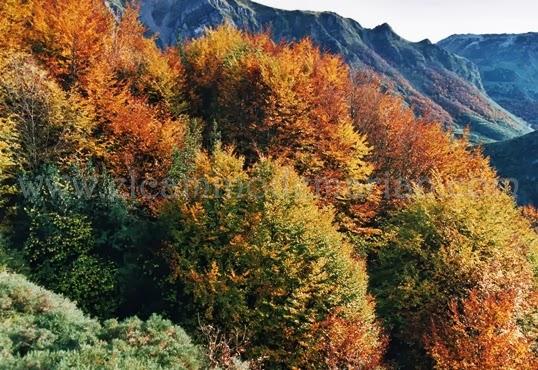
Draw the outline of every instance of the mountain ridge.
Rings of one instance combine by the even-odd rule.
[[[460,55],[470,60],[478,66],[487,93],[502,106],[533,125],[535,129],[538,128],[538,32],[529,32],[521,34],[469,34],[453,35],[439,42],[439,45],[452,52]]]
[[[410,42],[398,35],[387,22],[372,29],[362,27],[359,22],[332,12],[318,12],[278,9],[246,0],[142,0],[140,4],[140,18],[152,34],[156,34],[160,47],[172,46],[179,41],[201,36],[205,29],[227,23],[251,32],[269,32],[276,41],[295,41],[309,36],[322,50],[341,55],[352,67],[371,69],[390,81],[394,88],[416,111],[455,129],[456,134],[468,126],[472,129],[472,141],[485,142],[504,140],[522,135],[530,131],[527,124],[501,107],[486,95],[478,68],[470,61],[430,42]]]

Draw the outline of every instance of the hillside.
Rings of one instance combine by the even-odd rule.
[[[489,144],[485,146],[485,153],[491,157],[491,163],[498,171],[501,176],[517,183],[514,189],[519,202],[522,204],[532,204],[538,207],[538,131],[509,141]]]
[[[427,40],[417,43],[410,42],[397,35],[387,23],[372,29],[363,28],[358,22],[330,12],[286,11],[265,6],[246,0],[141,0],[141,19],[151,32],[158,35],[158,43],[162,46],[174,45],[179,39],[186,39],[201,36],[205,29],[226,22],[247,30],[257,32],[269,30],[275,40],[297,40],[309,36],[324,50],[342,55],[352,66],[370,68],[386,77],[395,88],[418,113],[426,114],[460,131],[470,125],[473,140],[485,142],[503,140],[519,136],[530,131],[525,122],[509,113],[494,102],[485,93],[478,69],[470,62],[443,49]],[[118,1],[113,1],[115,10],[119,8]]]
[[[141,22],[138,7],[106,6],[103,0],[9,0],[0,2],[0,176],[0,370],[127,369],[139,370],[256,369],[507,369],[536,370],[537,297],[538,245],[538,210],[517,208],[514,197],[500,188],[499,179],[480,147],[419,116],[373,72],[352,70],[338,54],[324,52],[310,39],[276,42],[272,34],[244,32],[232,25],[222,25],[171,48],[160,48]],[[354,51],[358,65],[367,54],[411,86],[404,74],[421,76],[433,68],[453,78],[447,96],[458,90],[457,80],[479,92],[481,88],[471,64],[427,42],[412,44],[396,36],[387,24],[370,31],[333,14],[287,12],[277,20],[310,19],[323,35],[346,35],[365,52]],[[199,15],[205,18],[212,6],[233,8],[227,1],[181,2],[190,8],[207,4]],[[537,153],[518,149],[535,145],[514,141],[507,158],[529,158]]]
[[[469,59],[477,65],[480,70],[485,89],[490,96],[504,108],[522,118],[538,129],[538,33],[527,33],[525,34],[475,35],[454,35],[437,43],[441,46],[450,51]]]

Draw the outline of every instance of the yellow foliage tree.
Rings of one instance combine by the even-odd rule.
[[[356,255],[344,236],[335,229],[332,207],[318,208],[316,197],[293,169],[270,160],[263,160],[246,171],[244,167],[244,159],[235,157],[230,150],[223,150],[217,146],[212,155],[200,154],[182,186],[178,190],[178,197],[169,203],[162,214],[163,225],[168,234],[162,249],[169,267],[167,277],[159,280],[164,294],[174,306],[172,311],[186,326],[195,327],[201,324],[217,325],[227,335],[242,327],[249,343],[245,356],[252,359],[263,358],[268,368],[298,368],[327,369],[326,359],[344,367],[375,368],[381,364],[384,345],[373,311],[373,304],[367,292],[367,279],[364,261]],[[344,352],[334,353],[331,347],[339,347]],[[331,328],[330,321],[339,326]]]
[[[394,213],[384,226],[384,234],[378,247],[371,259],[370,274],[379,312],[391,330],[392,353],[399,354],[398,361],[405,365],[412,365],[420,368],[427,367],[423,340],[430,332],[432,319],[440,324],[449,319],[448,307],[452,300],[465,299],[471,290],[475,290],[481,295],[487,296],[506,291],[515,292],[514,320],[527,320],[537,308],[536,301],[530,299],[535,293],[536,254],[538,250],[538,236],[527,220],[523,218],[511,195],[497,188],[498,184],[478,179],[448,182],[434,178],[432,191],[417,189],[406,207]],[[537,327],[535,322],[527,325]]]
[[[10,54],[0,56],[0,103],[2,107],[0,111],[0,117],[13,131],[12,140],[17,142],[17,149],[10,151],[20,169],[35,170],[45,163],[55,163],[72,164],[89,160],[98,150],[98,146],[92,138],[93,124],[93,116],[88,108],[76,94],[66,94],[47,73],[35,63],[29,55],[23,54]]]

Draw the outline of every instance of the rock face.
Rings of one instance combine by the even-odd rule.
[[[491,163],[498,171],[501,177],[509,179],[514,183],[514,190],[518,200],[522,204],[531,204],[538,208],[538,132],[534,132],[527,135],[503,142],[487,144],[484,148],[484,152],[491,158]]]
[[[472,63],[426,40],[418,43],[412,43],[398,36],[387,23],[372,29],[363,28],[358,22],[330,12],[286,11],[265,6],[246,0],[141,0],[141,19],[152,33],[158,35],[158,42],[163,47],[175,44],[180,40],[201,36],[207,27],[213,27],[225,22],[252,32],[269,31],[275,40],[297,40],[308,36],[324,50],[342,55],[349,64],[355,67],[368,67],[384,76],[394,87],[417,111],[454,127],[456,132],[466,127],[471,127],[471,140],[488,142],[508,139],[522,135],[530,131],[527,123],[508,112],[488,97],[484,89],[478,68]],[[118,0],[109,0],[116,3],[116,9],[120,7]]]
[[[532,124],[538,129],[538,33],[528,33],[515,35],[504,34],[498,35],[455,35],[439,42],[439,45],[450,51],[467,58],[475,63],[479,67],[486,92],[503,107]]]

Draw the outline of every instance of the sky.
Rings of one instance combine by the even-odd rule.
[[[538,31],[538,0],[253,0],[259,3],[279,8],[292,10],[296,9],[322,11],[328,10],[356,20],[364,27],[372,28],[383,23],[389,23],[399,35],[411,41],[420,41],[426,38],[436,42],[450,35],[457,33],[523,33],[533,31]]]

